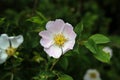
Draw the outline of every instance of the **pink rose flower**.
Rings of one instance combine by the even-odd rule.
[[[56,21],[48,21],[47,25],[46,23],[46,28],[47,30],[42,31],[38,34],[43,38],[41,38],[40,43],[44,48],[44,50],[49,56],[54,58],[58,58],[63,54],[67,52],[69,50],[73,49],[75,42],[76,34],[73,30],[73,26],[71,24],[67,23],[66,24],[63,20],[59,19],[54,20]]]

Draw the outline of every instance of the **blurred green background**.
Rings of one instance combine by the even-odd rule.
[[[120,27],[120,9],[119,0],[0,0],[0,34],[5,33],[9,35],[15,35],[22,34],[24,37],[24,42],[18,51],[20,53],[19,58],[14,59],[10,58],[4,65],[0,65],[0,80],[9,80],[9,73],[7,73],[12,71],[10,69],[14,70],[15,76],[14,80],[32,80],[33,76],[35,76],[44,66],[40,64],[44,63],[39,61],[38,62],[33,58],[37,56],[36,55],[45,57],[46,59],[46,55],[39,43],[40,38],[38,34],[41,30],[45,29],[45,25],[48,20],[54,20],[58,18],[70,23],[74,26],[76,26],[79,22],[83,21],[84,28],[83,33],[81,39],[84,40],[90,36],[91,35],[97,33],[103,34],[107,36],[111,39],[110,43],[105,45],[112,47],[113,51],[113,56],[110,64],[103,63],[97,60],[91,55],[89,51],[86,51],[84,47],[79,46],[79,51],[75,53],[71,56],[67,56],[67,59],[63,57],[55,67],[55,69],[57,69],[68,74],[73,77],[74,80],[83,80],[83,77],[87,69],[91,69],[92,68],[97,69],[100,73],[102,80],[120,80]],[[39,18],[38,21],[31,20],[35,18]],[[61,64],[65,64],[65,66],[61,66]]]

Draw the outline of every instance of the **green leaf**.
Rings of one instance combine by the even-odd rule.
[[[72,80],[74,79],[70,76],[65,74],[63,75],[62,75],[56,80]]]
[[[34,23],[41,24],[41,26],[44,22],[48,21],[47,20],[44,15],[40,12],[36,11],[37,16],[32,17],[29,19],[26,20]]]
[[[42,61],[46,61],[45,60],[38,52],[34,52],[34,58],[33,56],[32,60],[39,63]]]
[[[77,24],[75,28],[75,32],[76,32],[78,37],[82,36],[81,35],[82,30],[83,32],[83,23],[81,22]]]
[[[4,23],[5,18],[0,18],[0,25]]]
[[[96,54],[98,51],[97,45],[95,43],[92,39],[87,39],[89,40],[84,43],[85,47],[91,51],[92,53]]]
[[[36,14],[42,18],[43,20],[47,21],[46,17],[40,12],[36,11]]]
[[[55,77],[55,73],[54,75],[53,72],[41,70],[39,74],[37,76],[33,77],[33,79],[31,80],[49,80],[49,78],[51,78]]]
[[[99,48],[99,52],[96,54],[94,54],[94,57],[100,61],[102,62],[109,63],[110,61],[110,56],[107,52],[106,54],[104,51],[103,52],[101,48]]]
[[[32,22],[34,23],[41,24],[45,23],[44,22],[44,20],[43,20],[37,16],[35,16],[29,19],[26,20]]]
[[[93,54],[94,57],[98,60],[102,62],[109,63],[110,61],[110,55],[109,54],[104,52],[103,50],[102,52],[102,48],[98,47],[92,39],[87,39],[89,40],[84,43],[84,44],[86,48],[90,50]]]
[[[101,34],[97,34],[93,35],[89,38],[91,39],[97,44],[107,43],[110,42],[110,39],[107,37]]]
[[[68,61],[67,57],[61,57],[60,61],[59,62],[60,66],[65,70],[67,69],[68,65]]]

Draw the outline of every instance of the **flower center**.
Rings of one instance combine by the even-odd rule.
[[[15,53],[16,49],[11,47],[9,47],[6,51],[6,53],[10,56],[11,56]]]
[[[90,77],[92,78],[96,78],[98,76],[94,73],[90,73]]]
[[[64,45],[64,44],[67,40],[63,34],[57,34],[56,36],[55,34],[54,40],[56,45],[58,45],[60,47]]]

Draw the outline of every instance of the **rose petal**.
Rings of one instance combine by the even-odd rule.
[[[21,35],[14,37],[9,37],[11,44],[12,47],[14,48],[18,48],[23,42],[23,36]]]
[[[40,40],[40,44],[45,48],[49,48],[50,46],[54,44],[54,43],[52,40],[48,40],[43,38],[43,39]]]
[[[62,51],[61,48],[57,47],[59,46],[54,45],[49,48],[44,48],[44,50],[49,56],[54,58],[58,58],[62,55]]]
[[[8,35],[6,34],[1,34],[2,38],[3,36],[8,38]]]
[[[5,50],[1,50],[0,48],[0,64],[4,63],[7,59],[8,55],[6,54]]]
[[[52,27],[54,23],[54,21],[48,21],[46,25],[46,29],[48,29]]]
[[[63,20],[59,19],[56,19],[53,23],[53,21],[47,23],[46,27],[48,31],[50,31],[54,33],[61,33],[62,29],[63,31],[64,25],[65,24]]]
[[[71,24],[67,23],[64,25],[63,33],[67,39],[68,38],[70,40],[74,40],[76,38],[76,34],[73,30],[73,28]]]
[[[42,31],[38,34],[43,38],[48,39],[52,39],[53,37],[53,33],[49,32],[51,31],[43,30],[45,31]]]
[[[38,34],[43,38],[40,40],[40,43],[43,47],[48,48],[53,44],[53,36],[51,32],[47,31],[42,31]]]
[[[63,50],[63,54],[70,50],[72,50],[74,46],[75,42],[75,40],[70,40],[65,43],[64,44],[62,48]]]
[[[0,48],[3,49],[7,49],[10,45],[7,34],[2,34],[0,37]]]

